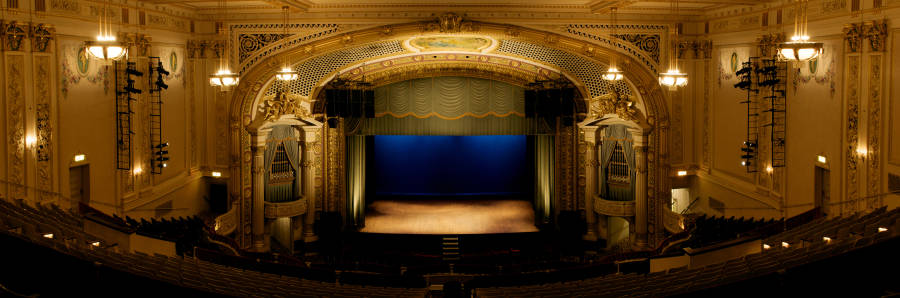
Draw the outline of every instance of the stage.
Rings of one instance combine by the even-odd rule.
[[[530,201],[518,200],[490,199],[461,199],[379,200],[371,203],[366,212],[365,227],[360,231],[366,233],[399,234],[491,234],[537,232],[538,228],[534,224],[534,212]]]

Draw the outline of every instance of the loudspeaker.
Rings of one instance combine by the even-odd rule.
[[[228,207],[227,184],[210,184],[209,196],[210,210],[216,214],[223,214],[228,211]]]

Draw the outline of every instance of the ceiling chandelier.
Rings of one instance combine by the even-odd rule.
[[[778,55],[782,60],[793,61],[806,61],[815,58],[821,54],[823,50],[823,43],[819,42],[811,42],[808,33],[808,18],[807,14],[808,0],[796,0],[799,4],[794,16],[794,34],[788,42],[778,44]]]
[[[680,87],[687,85],[688,78],[687,74],[683,73],[678,69],[677,54],[678,36],[679,26],[675,25],[674,31],[669,53],[669,67],[666,73],[659,73],[659,80],[660,84],[669,87],[670,90],[674,90]],[[677,0],[672,0],[672,7],[673,15],[678,16],[678,5]]]
[[[116,36],[111,33],[110,22],[108,16],[108,0],[103,7],[103,12],[98,17],[98,34],[95,40],[85,42],[85,48],[90,55],[96,58],[104,60],[116,60],[126,55],[127,49],[122,43],[117,41]]]
[[[276,73],[276,79],[283,81],[287,81],[294,80],[298,78],[298,72],[293,70],[289,65],[287,57],[286,56],[282,62],[282,69]],[[283,27],[282,38],[286,38],[288,34],[289,6],[282,6],[283,14]]]
[[[227,14],[227,10],[224,0],[219,0],[219,7],[223,14],[221,21],[217,25],[217,32],[225,36],[225,45],[223,50],[219,57],[219,66],[218,71],[210,76],[210,85],[216,87],[220,87],[224,90],[228,90],[232,86],[239,84],[239,79],[238,75],[232,72],[228,66],[227,56],[229,52],[229,38],[228,34],[223,34],[225,32],[225,22]]]
[[[604,80],[611,81],[616,81],[620,80],[624,78],[624,73],[617,68],[616,56],[614,52],[610,57],[610,61],[609,68],[603,72],[601,76]],[[611,7],[611,17],[612,31],[611,38],[617,38],[617,7]]]

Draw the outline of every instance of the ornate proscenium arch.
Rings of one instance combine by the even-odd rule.
[[[287,86],[290,93],[308,104],[319,89],[336,76],[349,77],[366,73],[367,78],[384,84],[409,77],[446,73],[471,76],[488,76],[518,83],[533,79],[550,78],[562,76],[574,83],[588,101],[608,94],[611,86],[598,78],[611,56],[620,53],[589,42],[552,33],[511,25],[475,22],[439,22],[420,22],[371,28],[298,46],[266,60],[244,73],[241,83],[232,95],[230,107],[232,124],[232,139],[234,155],[241,157],[234,161],[233,194],[241,200],[242,214],[249,208],[252,197],[250,159],[250,137],[246,128],[258,114],[257,106],[260,100],[275,95],[272,79],[278,68],[278,61],[293,61],[295,69],[301,72],[301,82]],[[614,87],[618,92],[636,97],[642,114],[639,118],[651,133],[645,137],[647,145],[647,193],[650,242],[655,243],[662,238],[662,211],[670,194],[667,180],[668,164],[666,160],[668,148],[668,112],[663,90],[657,85],[656,73],[631,58],[619,56],[619,67],[628,74],[628,82]],[[484,36],[497,42],[494,48],[485,53],[480,49],[440,48],[441,43],[436,43],[436,48],[416,51],[404,47],[403,42],[419,37]],[[584,208],[583,200],[577,198],[569,204],[572,211]]]

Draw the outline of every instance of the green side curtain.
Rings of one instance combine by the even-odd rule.
[[[554,137],[549,135],[539,135],[534,137],[534,152],[535,194],[534,198],[535,218],[539,225],[550,222],[552,209],[551,202],[553,201],[554,179]]]
[[[265,183],[265,201],[272,202],[286,202],[295,200],[299,198],[301,185],[300,158],[299,154],[300,150],[296,132],[294,128],[286,125],[274,126],[266,141],[265,162],[265,171],[264,175]],[[283,144],[285,151],[294,173],[294,181],[290,184],[269,184],[270,172],[277,147]]]
[[[349,223],[356,227],[363,227],[364,223],[366,203],[365,199],[366,189],[366,136],[348,136],[346,139],[347,148],[346,157],[346,178],[348,204],[346,204],[348,209],[347,212]]]

